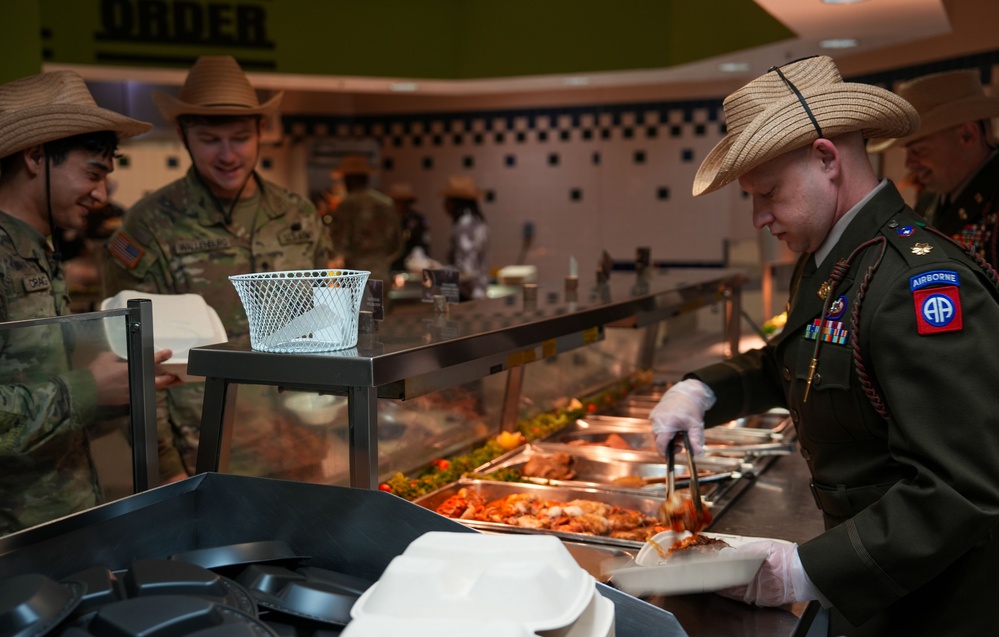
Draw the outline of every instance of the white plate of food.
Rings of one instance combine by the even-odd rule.
[[[99,309],[104,310],[125,308],[130,299],[150,299],[152,303],[154,350],[171,349],[174,354],[160,366],[167,372],[176,374],[183,380],[200,380],[200,377],[192,377],[187,372],[189,350],[193,347],[227,342],[228,338],[217,312],[197,294],[161,295],[129,290],[123,290],[114,296],[103,300]],[[104,322],[105,330],[111,350],[121,358],[127,359],[127,347],[125,330],[119,320]]]
[[[749,584],[763,562],[763,556],[741,556],[725,550],[763,539],[759,538],[706,532],[695,535],[685,532],[679,534],[672,531],[665,531],[656,535],[642,547],[635,559],[624,564],[618,562],[610,563],[606,570],[613,585],[632,595],[672,595],[707,592]]]

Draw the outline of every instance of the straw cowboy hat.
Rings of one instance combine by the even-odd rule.
[[[999,98],[987,96],[979,78],[979,72],[975,70],[959,70],[932,74],[913,79],[899,84],[895,92],[914,106],[920,117],[920,125],[913,134],[886,140],[882,140],[869,144],[868,151],[873,153],[880,152],[897,145],[904,145],[917,139],[965,122],[983,120],[999,116]]]
[[[387,194],[392,199],[398,201],[415,201],[417,198],[416,194],[411,184],[407,183],[392,183]]]
[[[820,137],[827,138],[849,132],[862,131],[866,138],[896,137],[908,134],[918,126],[919,118],[914,108],[902,98],[887,90],[867,84],[844,82],[832,59],[826,56],[815,56],[775,68],[731,94],[723,102],[728,133],[709,153],[697,171],[692,188],[694,196],[714,191],[735,180],[757,166],[784,153],[809,144]]]
[[[476,188],[473,178],[469,176],[459,175],[449,176],[447,184],[440,194],[445,198],[468,199],[477,199],[481,197],[482,192]]]
[[[234,57],[227,56],[200,56],[191,68],[177,98],[162,91],[152,91],[151,97],[164,119],[175,124],[179,115],[227,116],[247,116],[260,115],[268,119],[277,115],[283,90],[261,105],[255,90]]]
[[[71,71],[56,71],[24,78],[0,85],[0,158],[36,145],[81,134],[111,130],[122,140],[146,132],[153,126],[97,106],[82,77]]]
[[[367,157],[360,155],[349,155],[343,157],[338,166],[333,170],[334,175],[351,175],[358,174],[371,175],[378,172],[376,168],[371,165]]]

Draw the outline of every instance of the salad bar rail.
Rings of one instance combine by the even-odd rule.
[[[516,379],[523,365],[603,340],[606,327],[617,325],[639,329],[719,302],[726,306],[726,337],[730,351],[738,350],[742,271],[726,269],[710,270],[669,270],[645,279],[617,275],[593,290],[570,294],[559,287],[539,285],[537,301],[511,296],[451,306],[439,314],[428,304],[425,313],[389,314],[375,332],[361,333],[355,349],[305,354],[271,353],[251,349],[248,340],[195,348],[189,352],[188,374],[207,377],[197,472],[226,470],[236,387],[240,384],[274,385],[285,389],[346,395],[348,402],[350,487],[373,488],[378,484],[378,398],[408,399],[504,371],[509,372],[504,413],[514,412],[521,399]]]

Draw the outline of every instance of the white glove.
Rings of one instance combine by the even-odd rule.
[[[716,591],[719,595],[759,606],[778,606],[793,602],[802,602],[818,599],[817,593],[808,579],[798,555],[797,544],[780,540],[760,540],[747,543],[739,547],[723,549],[722,555],[763,556],[764,561],[751,582],[745,586],[735,587]]]
[[[656,406],[651,410],[650,417],[653,432],[656,437],[656,447],[661,455],[666,456],[667,448],[676,433],[687,430],[692,448],[687,451],[696,456],[702,453],[704,444],[704,413],[714,405],[716,398],[710,387],[701,381],[694,379],[687,379],[676,384],[669,388]]]

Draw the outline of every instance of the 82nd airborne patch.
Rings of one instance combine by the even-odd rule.
[[[930,335],[963,330],[963,318],[960,300],[960,283],[958,274],[953,271],[937,270],[910,277],[910,288],[913,294],[918,335]]]

